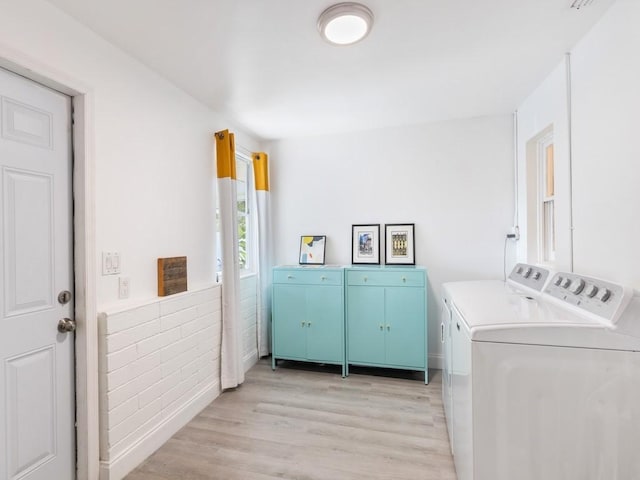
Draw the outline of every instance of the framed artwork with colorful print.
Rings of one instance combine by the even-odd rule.
[[[321,236],[315,235],[308,236],[302,236],[300,241],[299,264],[302,265],[324,265],[325,259],[326,236],[322,235]]]
[[[388,265],[415,265],[415,247],[414,224],[387,224],[385,227],[385,263]]]

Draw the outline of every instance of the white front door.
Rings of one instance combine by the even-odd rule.
[[[67,303],[58,295],[65,290],[73,294],[71,145],[71,101],[68,97],[0,68],[0,170],[0,222],[2,226],[0,247],[0,480],[66,480],[75,478],[76,453],[75,448],[74,334],[58,331],[58,322],[65,318],[73,320],[73,298]]]

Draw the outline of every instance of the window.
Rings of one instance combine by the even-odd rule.
[[[236,202],[237,208],[237,224],[239,263],[240,274],[246,273],[252,271],[251,235],[252,222],[250,208],[250,193],[252,186],[252,170],[250,154],[236,151],[236,172],[237,198]],[[219,206],[216,209],[216,244],[217,272],[223,271],[222,258],[222,246],[220,213]]]
[[[237,210],[238,232],[239,266],[240,270],[248,270],[250,266],[249,249],[250,217],[249,219],[249,175],[251,172],[250,162],[248,158],[242,155],[236,154],[237,190]]]
[[[554,264],[556,260],[556,233],[557,229],[555,172],[553,127],[550,126],[533,138],[527,144],[527,262],[534,263]]]
[[[541,217],[539,223],[541,226],[541,236],[540,243],[541,249],[540,256],[545,263],[551,263],[555,261],[555,189],[554,166],[554,147],[552,138],[548,138],[541,144],[540,153],[540,177],[539,181],[541,184],[540,207]]]

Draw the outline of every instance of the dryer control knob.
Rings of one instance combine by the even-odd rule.
[[[516,271],[517,274],[522,274],[523,270],[523,268],[522,267],[518,267]]]
[[[559,287],[563,280],[563,277],[559,276],[557,276],[554,281],[553,284]]]
[[[583,290],[585,286],[585,281],[581,279],[579,279],[574,285],[571,290],[572,293],[577,295],[581,293]]]
[[[567,278],[565,278],[562,283],[561,286],[563,288],[567,289],[571,284],[571,279]]]
[[[524,272],[522,275],[526,278],[527,278],[531,275],[532,271],[532,268],[530,267],[528,267]]]
[[[600,293],[599,295],[599,299],[603,302],[607,302],[610,298],[612,293],[609,289],[604,288]]]
[[[596,285],[590,284],[587,288],[585,294],[586,292],[587,297],[592,298],[597,294],[599,289],[598,288]]]

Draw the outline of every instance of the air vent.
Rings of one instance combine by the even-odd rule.
[[[569,8],[573,8],[578,10],[584,7],[586,7],[592,4],[595,0],[573,0]]]

